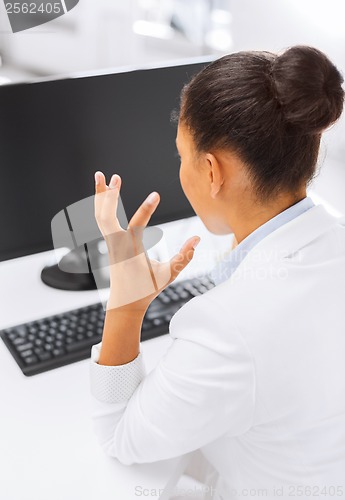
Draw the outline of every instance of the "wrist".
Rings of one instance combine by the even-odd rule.
[[[120,318],[126,318],[132,321],[135,319],[138,320],[143,320],[147,310],[148,305],[147,307],[137,305],[136,303],[128,304],[121,306],[115,306],[110,295],[107,304],[106,313],[107,315],[111,314],[113,316],[117,316]]]
[[[143,253],[126,260],[110,265],[110,293],[108,301],[108,309],[119,308],[129,306],[129,309],[140,309],[145,311],[153,299],[155,293],[157,293],[155,282],[152,277],[151,269],[147,260],[146,255]]]
[[[125,307],[120,307],[115,309],[107,310],[105,317],[101,351],[98,364],[112,366],[123,365],[135,359],[139,355],[140,335],[143,318],[145,313],[141,310]]]

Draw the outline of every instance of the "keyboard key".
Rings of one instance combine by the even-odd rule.
[[[22,351],[21,354],[22,357],[25,358],[33,355],[33,351],[30,349],[24,351]]]
[[[91,339],[84,339],[84,340],[72,343],[66,346],[67,353],[68,352],[72,352],[85,349],[85,348],[89,348],[91,349],[92,344],[93,346],[93,341],[92,343]]]
[[[162,311],[148,311],[146,314],[146,318],[151,321],[158,317],[162,314]]]
[[[27,333],[27,331],[26,327],[22,325],[23,326],[18,327],[18,330],[17,328],[16,332],[19,337],[26,337]]]
[[[18,346],[22,344],[25,344],[26,340],[26,339],[22,337],[18,337],[13,340],[13,344],[16,346]]]
[[[142,325],[142,329],[145,330],[149,329],[151,326],[151,322],[147,320],[144,319]]]
[[[17,346],[17,350],[20,352],[24,351],[28,349],[30,349],[34,346],[33,345],[32,343],[24,343],[26,344],[22,344]]]
[[[61,355],[65,354],[65,351],[62,349],[54,349],[52,352],[55,357],[59,356],[63,356]]]
[[[160,318],[154,318],[152,322],[154,326],[158,326],[164,323],[164,320]]]
[[[38,360],[36,356],[29,356],[25,358],[25,363],[28,365],[37,363]]]
[[[41,361],[46,361],[52,358],[52,355],[48,352],[38,352],[40,353],[36,353],[38,357],[40,360]]]
[[[191,278],[191,283],[192,285],[197,287],[200,283],[200,278],[193,278],[192,280]]]

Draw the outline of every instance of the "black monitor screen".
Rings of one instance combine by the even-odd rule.
[[[160,192],[161,202],[151,220],[152,225],[195,215],[181,188],[179,180],[179,161],[175,147],[176,127],[170,120],[171,112],[179,107],[179,95],[184,84],[208,63],[199,62],[192,64],[91,76],[0,86],[0,160],[1,164],[0,197],[0,261],[52,249],[51,222],[54,215],[65,207],[86,197],[94,194],[94,171],[99,170],[104,172],[109,182],[112,173],[119,173],[122,178],[121,196],[128,219],[149,193],[154,190]]]

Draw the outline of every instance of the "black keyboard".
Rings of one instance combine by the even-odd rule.
[[[102,337],[105,312],[101,303],[95,304],[13,327],[0,331],[0,335],[9,350],[25,376],[34,375],[78,361],[85,359],[90,357],[91,346],[101,341]],[[203,293],[212,288],[214,284],[208,274],[198,277],[177,282],[170,285],[158,295],[150,305],[143,320],[141,335],[141,342],[167,333],[170,320],[178,309],[192,298]]]

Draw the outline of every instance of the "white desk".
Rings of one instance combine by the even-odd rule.
[[[91,399],[89,387],[89,361],[86,360],[31,377],[24,376],[1,340],[0,350],[0,498],[6,500],[111,500],[134,500],[136,487],[157,491],[157,495],[150,491],[150,498],[168,499],[168,493],[159,494],[157,490],[163,490],[169,482],[173,485],[187,463],[179,458],[152,464],[125,466],[103,454],[94,436],[91,417]],[[99,301],[98,291],[80,292],[66,292],[47,287],[40,280],[41,267],[54,260],[53,251],[0,263],[0,329]],[[171,342],[167,335],[142,343],[147,369],[151,371]],[[192,231],[189,220],[185,231],[175,233],[177,246],[189,236],[199,234],[204,238],[203,246],[209,237],[203,228],[194,225]],[[199,252],[200,258],[194,262],[194,269],[205,264],[205,253]],[[229,245],[229,237],[216,239],[217,244]]]

